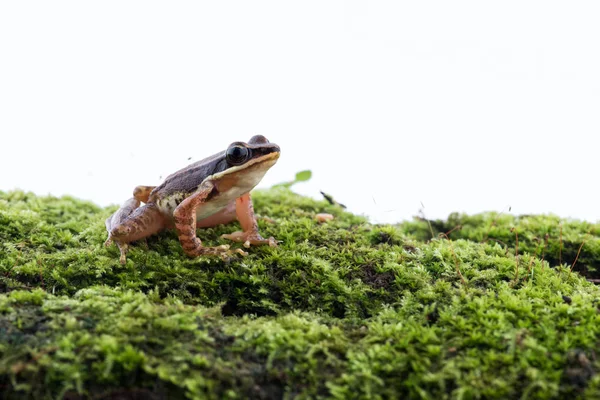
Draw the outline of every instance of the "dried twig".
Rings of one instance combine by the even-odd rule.
[[[582,242],[580,246],[576,255],[576,257],[570,268],[570,270],[569,272],[571,273],[579,257],[581,251],[584,245],[588,239],[588,237],[591,232],[591,227],[586,234],[586,237]]]
[[[445,234],[446,237],[449,237],[449,234],[456,230],[458,230],[462,229],[462,225],[458,225],[454,227],[454,228],[447,232]]]
[[[435,236],[430,220],[426,218],[424,211],[425,207],[422,201],[420,202],[421,206],[421,209],[419,210],[420,216],[421,219],[425,220],[428,224],[431,235],[432,240]]]
[[[327,202],[328,202],[332,205],[337,205],[343,208],[347,208],[345,205],[338,202],[330,195],[325,193],[322,191],[320,191],[320,192]]]

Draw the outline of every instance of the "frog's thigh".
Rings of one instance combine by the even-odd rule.
[[[122,204],[120,208],[108,218],[105,220],[105,224],[106,228],[109,233],[117,226],[127,219],[131,213],[132,213],[140,206],[140,201],[134,198],[131,198]]]
[[[114,214],[105,221],[106,226],[108,233],[108,237],[105,243],[106,247],[115,241],[120,251],[120,260],[121,264],[125,264],[128,250],[128,243],[151,235],[161,229],[163,218],[154,205],[139,207],[140,201],[135,198],[131,198],[124,203]]]
[[[150,194],[156,187],[157,186],[137,186],[134,190],[133,194],[134,198],[144,203],[148,203],[148,199]]]
[[[153,204],[148,204],[141,207],[136,208],[127,218],[116,225],[114,225],[110,231],[110,239],[122,243],[127,243],[147,237],[160,231],[164,226],[164,219],[157,207]]]

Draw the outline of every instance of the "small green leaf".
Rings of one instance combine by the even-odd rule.
[[[305,171],[301,171],[296,174],[295,179],[296,182],[308,181],[312,176],[312,174],[311,170],[303,170]]]
[[[295,178],[293,181],[283,182],[275,185],[272,187],[284,187],[289,188],[296,183],[309,180],[312,176],[312,172],[309,170],[306,170],[296,173]]]

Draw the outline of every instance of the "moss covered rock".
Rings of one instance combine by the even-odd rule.
[[[598,307],[600,289],[585,279],[595,276],[600,255],[598,225],[549,216],[453,215],[446,221],[413,220],[394,226],[376,226],[329,203],[304,198],[283,187],[254,193],[255,211],[269,218],[259,220],[261,232],[282,241],[278,248],[253,247],[247,256],[226,261],[209,257],[189,258],[185,256],[174,232],[163,232],[131,248],[126,265],[119,264],[117,247],[103,247],[106,236],[104,220],[117,207],[103,208],[72,198],[41,197],[17,191],[0,194],[0,397],[9,399],[86,398],[211,399],[346,398],[372,399],[398,398],[475,399],[600,397],[599,365],[595,352],[600,334]],[[235,224],[197,231],[207,245],[221,244],[220,235],[239,228]],[[329,223],[317,223],[313,217],[323,211],[337,216]]]

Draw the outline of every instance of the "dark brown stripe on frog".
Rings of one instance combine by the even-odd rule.
[[[180,241],[192,241],[196,238],[193,232],[180,232],[178,235],[178,237]]]
[[[183,235],[188,236],[195,236],[195,231],[194,226],[178,224],[176,224],[176,228],[179,236]]]
[[[188,254],[194,254],[196,250],[202,247],[200,243],[195,241],[183,241],[181,242],[183,250]]]
[[[195,218],[191,217],[177,216],[177,214],[174,218],[176,225],[189,226],[190,226],[195,222]]]
[[[183,248],[187,250],[192,249],[196,249],[194,248],[199,247],[198,243],[194,240],[185,240],[180,242]]]

